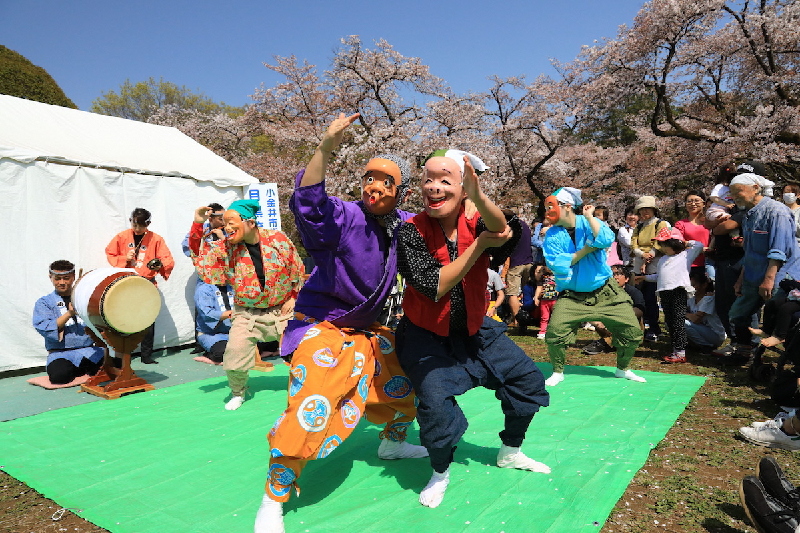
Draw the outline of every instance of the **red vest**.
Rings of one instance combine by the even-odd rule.
[[[450,325],[450,296],[449,292],[438,301],[433,301],[408,285],[404,293],[403,306],[404,312],[411,322],[440,336],[448,336]],[[467,316],[467,326],[469,335],[475,335],[481,327],[487,309],[486,298],[489,258],[484,252],[460,282],[464,291]],[[430,217],[424,212],[407,221],[414,225],[422,236],[430,253],[443,265],[451,263],[444,234],[437,220]],[[479,216],[475,216],[469,221],[463,214],[463,205],[458,220],[458,253],[460,257],[476,238],[476,230]]]

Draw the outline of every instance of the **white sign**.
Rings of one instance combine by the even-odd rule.
[[[246,194],[246,199],[251,199],[259,201],[261,208],[256,214],[256,219],[258,227],[274,230],[281,230],[281,222],[277,184],[275,183],[259,183],[250,185]]]

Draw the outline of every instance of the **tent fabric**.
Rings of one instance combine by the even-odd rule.
[[[104,166],[134,172],[151,172],[166,175],[179,175],[201,181],[209,181],[220,187],[241,186],[259,181],[174,128],[81,111],[0,94],[0,157],[30,162],[32,157],[46,157],[64,160],[89,166]]]
[[[114,235],[129,227],[128,217],[135,207],[143,207],[152,212],[151,230],[163,236],[177,263],[169,280],[157,279],[163,306],[156,322],[156,349],[194,342],[193,308],[194,270],[191,261],[182,254],[181,243],[191,224],[195,208],[215,201],[225,205],[243,197],[248,185],[258,181],[174,129],[73,110],[0,95],[0,209],[9,217],[0,262],[0,289],[6,313],[0,323],[0,371],[44,366],[46,359],[43,340],[31,325],[31,314],[36,299],[54,290],[48,278],[48,264],[57,259],[68,259],[85,271],[109,266],[103,250]],[[137,168],[154,174],[144,174],[94,167],[90,164],[107,166],[112,163],[124,168]],[[79,166],[45,161],[39,157],[58,157],[85,163]]]

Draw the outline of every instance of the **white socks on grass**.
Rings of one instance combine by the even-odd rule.
[[[564,372],[553,372],[551,376],[545,380],[545,385],[551,387],[557,385],[563,381],[564,381]]]
[[[503,468],[512,468],[548,474],[551,472],[551,468],[544,464],[527,457],[518,447],[510,447],[502,444],[497,457],[497,466]],[[432,508],[438,507],[443,500],[449,481],[449,468],[443,473],[433,472],[432,476],[428,483],[420,494],[419,501],[422,505]]]
[[[434,508],[439,506],[442,501],[448,485],[449,483],[449,468],[443,473],[434,472],[430,480],[426,486],[422,491],[419,498],[419,502],[426,507]]]
[[[646,382],[646,379],[633,373],[631,370],[625,370],[617,369],[615,373],[615,377],[619,378],[623,378],[637,382]]]
[[[636,374],[630,370],[626,370],[616,369],[615,377],[622,378],[637,382],[646,382],[646,379]],[[551,376],[545,380],[545,385],[549,387],[555,386],[564,381],[564,372],[554,372]]]
[[[389,439],[381,439],[381,443],[378,449],[378,458],[386,460],[391,460],[413,458],[423,458],[429,456],[427,449],[423,446],[417,445],[413,445],[405,441],[393,441]]]
[[[243,396],[233,396],[225,405],[225,409],[230,411],[237,410],[243,404],[245,400]]]
[[[257,513],[254,529],[254,533],[285,533],[283,518],[282,503],[273,500],[264,494],[261,505]]]
[[[519,447],[513,447],[501,445],[497,458],[497,466],[503,468],[511,468],[525,470],[548,474],[552,471],[548,466],[532,459],[523,454]]]

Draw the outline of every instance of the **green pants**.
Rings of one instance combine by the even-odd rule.
[[[628,366],[643,337],[639,322],[634,312],[631,297],[611,278],[600,288],[591,292],[562,291],[553,309],[547,329],[545,340],[554,372],[563,372],[567,347],[575,341],[577,331],[585,321],[600,321],[612,334],[612,341],[617,353],[617,368],[624,369]]]

